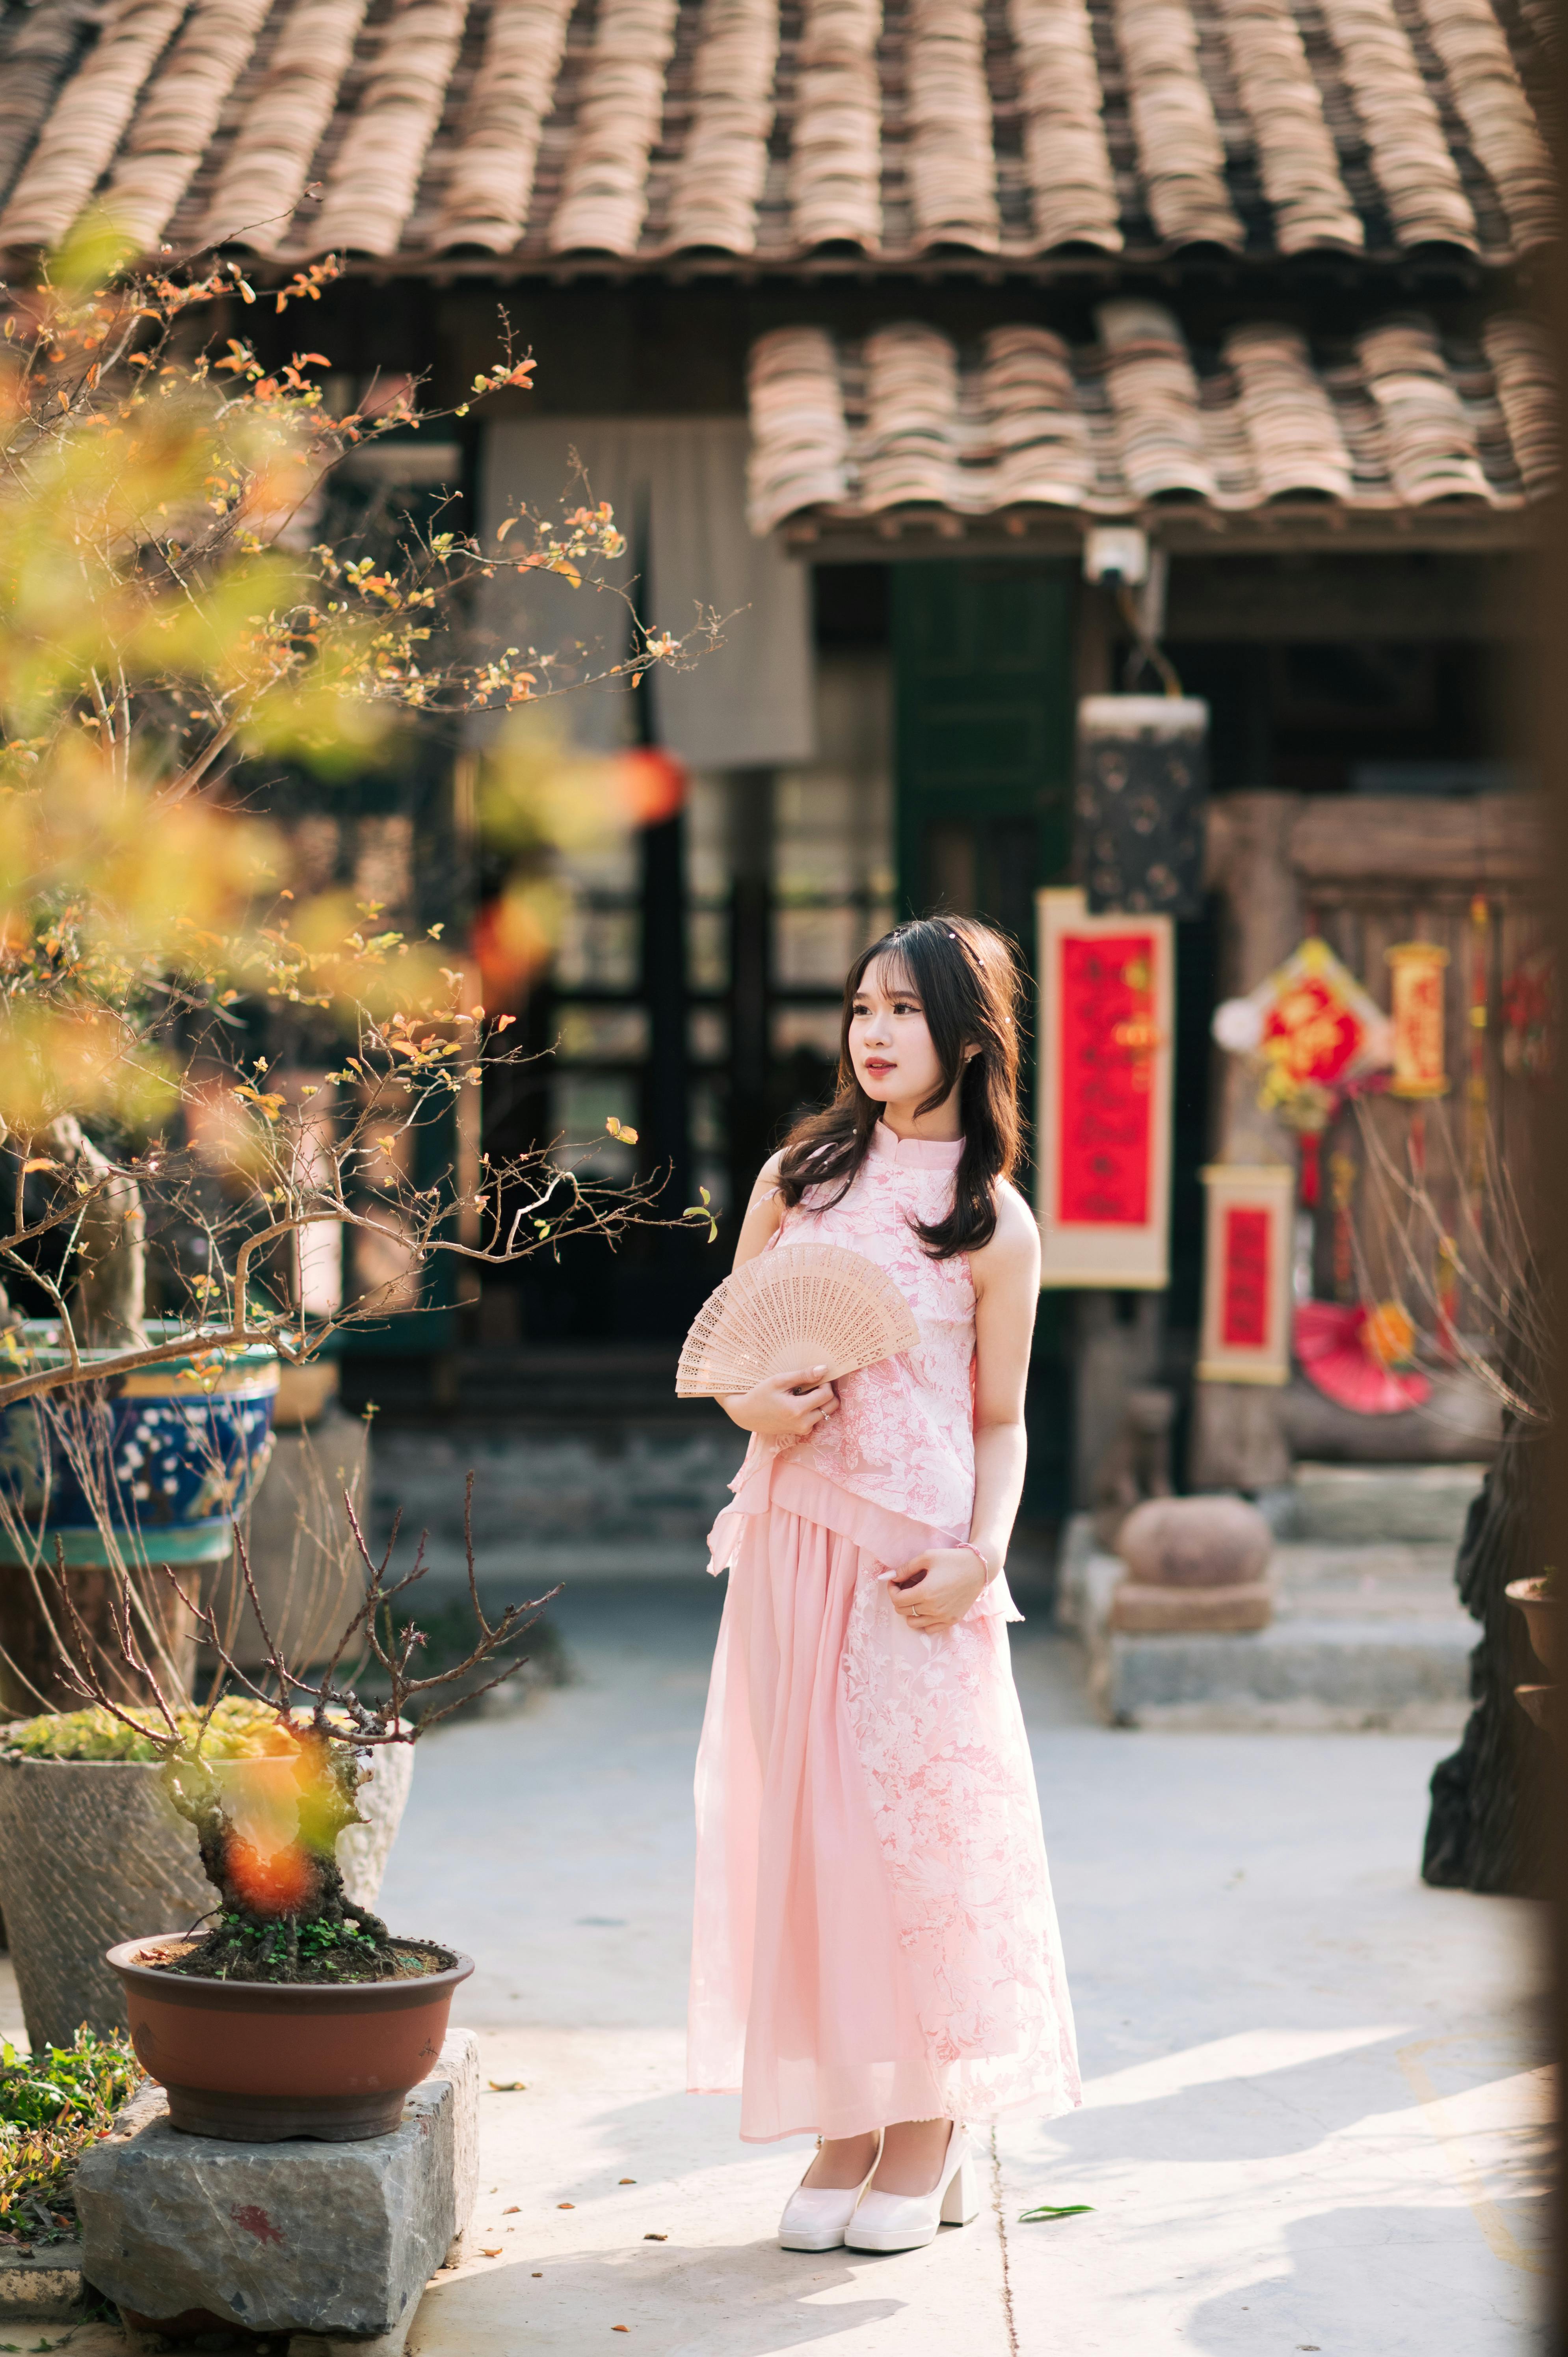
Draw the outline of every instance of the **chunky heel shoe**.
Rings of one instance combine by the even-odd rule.
[[[872,2166],[860,2184],[850,2188],[799,2187],[787,2203],[780,2222],[779,2238],[781,2248],[802,2252],[822,2252],[842,2246],[845,2240],[845,2231],[881,2158],[882,2137],[879,2131]]]
[[[921,2247],[935,2240],[940,2224],[965,2225],[977,2215],[981,2206],[978,2175],[965,2129],[954,2123],[938,2183],[928,2194],[898,2197],[872,2188],[864,2192],[843,2237],[849,2249],[882,2253]]]

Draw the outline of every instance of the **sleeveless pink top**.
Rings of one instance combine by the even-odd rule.
[[[737,1552],[746,1518],[776,1504],[846,1536],[894,1569],[929,1548],[966,1539],[973,1509],[974,1288],[967,1255],[935,1261],[925,1250],[911,1222],[938,1221],[950,1208],[961,1143],[899,1139],[879,1123],[857,1177],[836,1204],[833,1187],[808,1189],[801,1203],[785,1213],[768,1251],[816,1241],[854,1251],[886,1270],[909,1305],[919,1330],[919,1346],[838,1380],[839,1408],[804,1442],[765,1440],[754,1435],[732,1489],[736,1501],[720,1515],[710,1536],[710,1571],[725,1570]],[[1020,1618],[1002,1576],[989,1585],[969,1615]]]

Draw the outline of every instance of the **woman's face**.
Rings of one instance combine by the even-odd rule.
[[[897,963],[884,956],[871,963],[854,996],[848,1037],[849,1051],[855,1076],[867,1096],[882,1103],[914,1109],[942,1090],[943,1075],[919,997]]]

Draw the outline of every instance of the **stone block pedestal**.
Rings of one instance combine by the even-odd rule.
[[[224,2327],[295,2339],[302,2356],[399,2357],[423,2291],[461,2238],[473,2207],[478,2174],[478,2046],[470,2032],[451,2033],[431,2074],[410,2093],[400,2126],[386,2136],[344,2144],[299,2139],[267,2145],[186,2135],[170,2127],[161,2089],[148,2088],[127,2109],[114,2133],[85,2156],[77,2180],[84,2276],[119,2307],[132,2346],[149,2350]]]

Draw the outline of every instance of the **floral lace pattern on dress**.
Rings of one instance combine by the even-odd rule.
[[[851,1614],[842,1669],[842,1690],[856,1750],[865,1770],[919,2020],[951,2116],[980,2122],[1026,2102],[1055,2116],[1080,2100],[1074,2029],[1027,1742],[1011,1672],[1005,1625],[998,1619],[968,1620],[928,1637],[910,1629],[894,1609],[886,1580],[861,1577]]]

